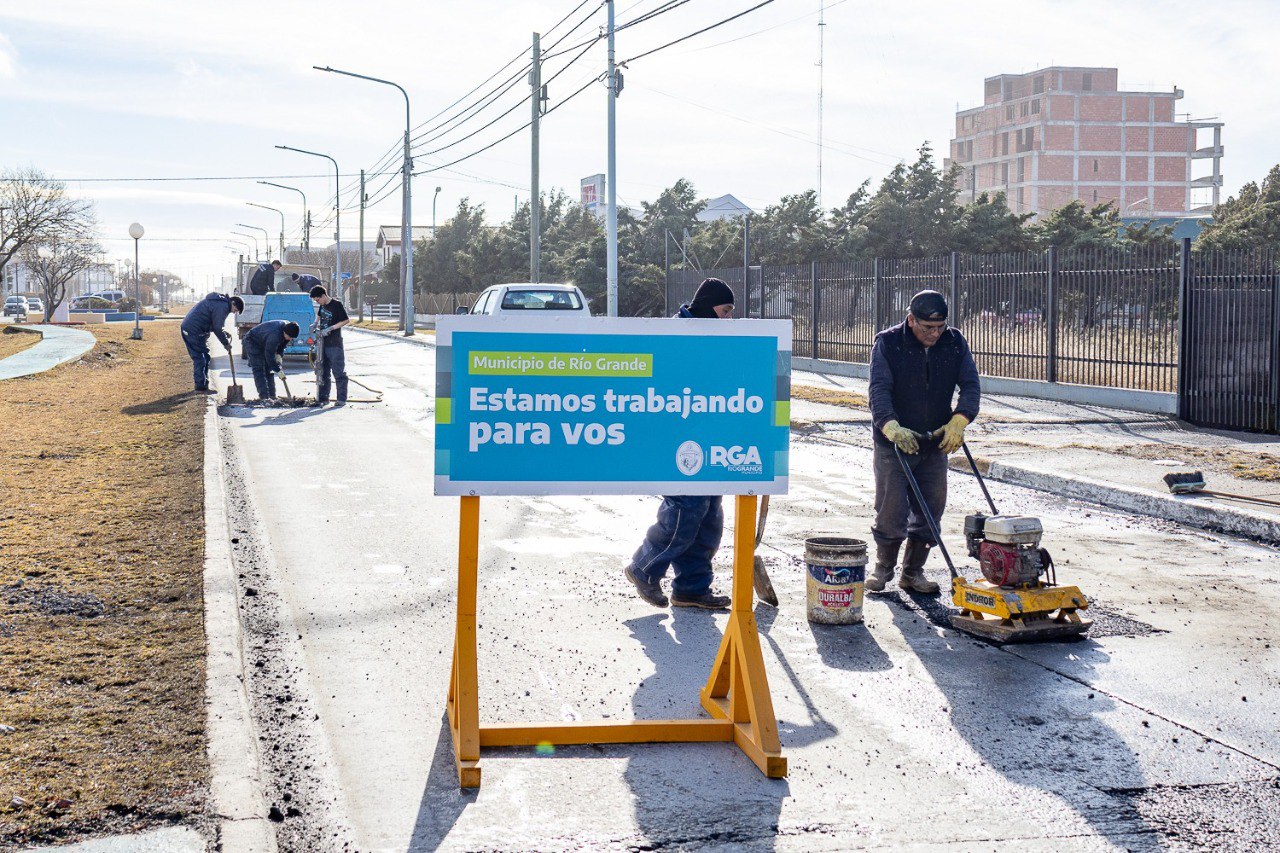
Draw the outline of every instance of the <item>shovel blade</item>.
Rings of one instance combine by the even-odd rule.
[[[227,388],[226,405],[239,405],[245,403],[242,386],[237,385],[232,385]]]

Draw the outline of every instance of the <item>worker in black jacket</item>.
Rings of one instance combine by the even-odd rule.
[[[283,266],[278,259],[268,263],[259,264],[250,282],[250,293],[254,295],[264,295],[275,290],[275,273]]]
[[[322,281],[317,277],[310,274],[305,274],[293,273],[290,278],[298,288],[299,291],[308,292],[314,287],[323,285]]]
[[[300,326],[294,322],[279,320],[269,320],[259,324],[249,331],[242,340],[242,351],[252,370],[255,385],[260,400],[270,400],[276,398],[274,376],[283,371],[283,355],[288,343],[297,338],[300,332]]]
[[[216,393],[209,388],[208,371],[211,360],[207,339],[210,334],[214,334],[229,354],[231,341],[224,328],[228,315],[241,313],[244,309],[242,297],[210,292],[204,299],[198,302],[187,312],[180,326],[181,335],[193,364],[194,392],[207,394]]]
[[[869,392],[874,434],[875,520],[871,529],[877,548],[876,564],[865,588],[878,593],[893,577],[900,547],[906,542],[899,581],[901,589],[936,595],[939,585],[926,579],[922,569],[935,540],[910,488],[898,458],[898,451],[914,474],[932,517],[940,520],[946,504],[947,456],[961,447],[966,426],[978,416],[981,381],[967,342],[958,330],[947,327],[948,305],[942,294],[927,289],[913,296],[905,321],[877,334],[871,356]],[[956,389],[960,395],[953,406]]]

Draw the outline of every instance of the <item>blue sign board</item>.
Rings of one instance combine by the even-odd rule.
[[[611,494],[773,494],[786,492],[789,437],[791,328],[788,321],[621,318],[510,318],[486,316],[445,316],[437,322],[436,495]]]

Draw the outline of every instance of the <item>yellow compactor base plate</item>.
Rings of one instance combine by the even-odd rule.
[[[997,643],[1033,642],[1082,636],[1089,630],[1093,621],[1082,618],[1078,611],[1088,607],[1088,600],[1078,588],[1073,586],[1034,586],[1018,588],[997,587],[984,581],[971,582],[957,577],[953,582],[953,603],[962,611],[949,617],[954,628]]]

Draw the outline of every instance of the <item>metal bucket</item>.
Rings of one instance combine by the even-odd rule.
[[[807,617],[810,622],[820,624],[851,624],[862,622],[865,573],[867,562],[867,546],[865,541],[851,538],[822,536],[805,539],[805,560],[807,571]]]

